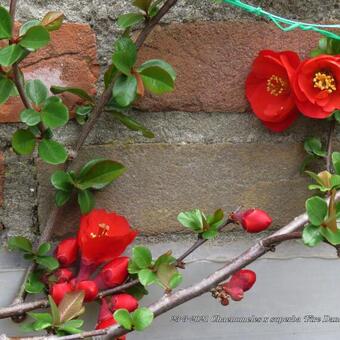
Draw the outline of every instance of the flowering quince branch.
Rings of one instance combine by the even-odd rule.
[[[71,156],[64,165],[64,171],[67,173],[90,132],[106,106],[110,101],[114,92],[114,87],[118,79],[124,75],[121,70],[111,66],[108,73],[110,73],[107,87],[92,110],[92,113],[82,130],[73,151],[69,152]],[[156,11],[151,19],[147,21],[145,27],[138,36],[135,45],[137,50],[141,47],[143,43],[152,30],[159,22],[166,13],[176,4],[177,0],[167,0],[159,10],[155,7]],[[30,119],[36,119],[36,115],[32,116],[32,106],[24,90],[21,78],[21,74],[17,61],[13,65],[14,80],[22,101],[27,109],[27,112],[31,114],[22,120],[27,124]],[[60,212],[59,208],[55,207],[50,213],[47,221],[39,240],[38,245],[42,244],[50,239],[54,226]],[[21,143],[25,140],[25,143],[29,142],[29,144],[34,146],[32,135],[27,132],[21,132],[16,135],[17,138],[13,138],[13,145],[17,152],[22,153],[30,152],[34,149],[26,150],[20,149],[19,138]],[[162,71],[165,66],[167,72],[172,72],[170,82],[167,78],[167,89],[160,90],[156,85],[149,89],[158,93],[162,93],[171,90],[172,83],[175,78],[174,72],[169,65],[162,64],[162,61],[157,61],[158,65],[149,65],[150,67],[157,67]],[[35,265],[29,266],[25,275],[23,283],[13,303],[16,304],[22,302],[25,297],[25,285],[27,280],[34,270]],[[117,113],[121,122],[130,128],[132,124],[134,130],[138,129],[144,133],[147,137],[153,136],[151,132],[142,127],[132,120],[127,117],[122,118],[122,113]],[[10,3],[10,13],[13,23],[15,18],[16,5],[17,1],[13,0]],[[59,201],[62,205],[71,195],[66,195],[64,191],[59,194]],[[45,133],[44,125],[41,122],[37,125],[42,135]],[[44,87],[41,82],[34,85],[39,84],[41,92],[45,92]],[[149,66],[145,65],[141,73],[147,72]],[[86,191],[87,196],[83,201],[91,197],[90,193]],[[80,93],[82,98],[84,95],[78,88],[76,94]],[[131,41],[130,48],[133,54],[134,48]],[[67,155],[60,147],[59,153]],[[43,154],[39,152],[40,156],[46,161]],[[62,154],[62,162],[66,160]],[[90,207],[94,205],[93,198]],[[120,110],[119,105],[114,108]],[[150,87],[146,83],[145,87]],[[85,98],[89,96],[85,94]],[[52,163],[55,163],[53,159]]]

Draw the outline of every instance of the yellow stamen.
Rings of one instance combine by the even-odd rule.
[[[282,78],[281,77],[276,75],[272,75],[267,81],[267,90],[271,95],[278,96],[285,93],[288,88],[288,86],[287,81]]]
[[[334,78],[332,75],[332,74],[324,72],[316,72],[313,79],[314,87],[317,88],[318,88],[323,91],[325,90],[329,93],[331,93],[334,91],[336,91],[336,83]]]
[[[110,230],[110,226],[104,223],[101,223],[98,225],[100,229],[99,234],[99,236],[106,236],[109,230]]]

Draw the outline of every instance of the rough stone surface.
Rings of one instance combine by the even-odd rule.
[[[5,169],[4,156],[2,152],[0,150],[0,207],[2,206],[3,202],[4,184]],[[1,225],[0,227],[0,232],[1,230]]]
[[[96,30],[99,47],[100,65],[106,65],[110,60],[110,53],[112,49],[113,42],[121,31],[117,27],[115,23],[118,16],[132,9],[131,0],[121,0],[112,2],[111,0],[80,0],[76,2],[67,0],[51,0],[47,2],[38,0],[29,0],[20,3],[18,10],[18,17],[23,20],[28,20],[34,18],[41,18],[48,10],[61,10],[65,13],[67,21],[78,22],[85,22],[90,24]],[[291,0],[253,0],[251,3],[273,12],[293,19],[297,19],[314,22],[323,21],[337,21],[340,17],[338,0],[324,0],[321,4],[319,0],[301,0],[297,1]],[[210,0],[179,0],[178,3],[163,20],[163,22],[189,22],[198,20],[215,21],[248,19],[257,20],[261,19],[225,4],[215,4]],[[7,6],[7,1],[1,0],[0,4]]]
[[[269,48],[275,50],[292,50],[304,56],[315,46],[319,35],[308,32],[301,32],[297,31],[286,33],[280,31],[273,25],[264,23],[238,22],[227,22],[209,23],[195,22],[197,23],[173,24],[154,30],[146,42],[139,55],[140,61],[156,58],[160,58],[170,63],[176,69],[177,75],[175,92],[161,96],[149,96],[141,100],[139,107],[144,110],[159,111],[176,111],[235,112],[243,112],[249,107],[245,95],[245,80],[254,59],[260,50]]]
[[[184,231],[175,218],[179,212],[197,207],[209,212],[218,207],[231,211],[240,205],[249,206],[258,206],[269,211],[273,216],[276,226],[281,226],[303,210],[304,200],[307,195],[307,179],[299,175],[299,167],[301,160],[301,146],[297,144],[280,144],[276,145],[260,144],[213,144],[209,145],[199,144],[186,145],[148,144],[116,144],[104,146],[90,146],[82,151],[77,162],[77,168],[91,158],[94,154],[98,157],[107,157],[121,162],[128,168],[127,172],[112,185],[96,194],[97,207],[112,209],[126,216],[134,227],[145,234]],[[39,194],[39,215],[42,226],[53,203],[51,196],[51,186],[48,179],[52,169],[39,162],[38,168]],[[62,219],[57,224],[56,236],[60,236],[72,231],[78,226],[79,217],[75,205],[66,208],[62,214]]]
[[[36,168],[33,161],[25,157],[19,157],[8,151],[5,154],[5,163],[6,167],[4,188],[3,197],[3,203],[0,209],[0,226],[2,226],[3,230],[0,234],[0,240],[4,240],[6,237],[16,235],[22,235],[33,239],[36,231],[37,219],[36,211],[37,211],[36,191],[37,187],[36,172]]]
[[[88,25],[84,24],[66,24],[58,31],[52,32],[51,37],[52,41],[51,44],[35,53],[30,54],[30,56],[23,61],[22,68],[26,79],[39,79],[43,81],[48,88],[52,85],[67,86],[75,86],[80,87],[94,94],[98,73],[98,66],[96,56],[96,41],[94,33]],[[19,114],[23,107],[22,103],[18,97],[13,97],[5,104],[0,106],[0,122],[15,122],[19,120]],[[81,103],[78,97],[70,94],[66,94],[62,96],[65,103],[71,111],[76,105]]]

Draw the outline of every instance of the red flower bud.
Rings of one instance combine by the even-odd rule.
[[[124,294],[119,294],[112,296],[111,304],[112,304],[111,310],[114,311],[120,309],[126,309],[130,312],[132,312],[136,309],[138,308],[138,300],[131,295],[122,293]]]
[[[75,287],[75,290],[83,290],[85,294],[84,302],[89,302],[95,300],[97,296],[98,292],[98,288],[95,282],[93,281],[80,281],[82,282],[78,282]]]
[[[127,257],[120,257],[113,260],[104,266],[100,272],[99,274],[101,282],[103,283],[100,288],[104,289],[105,288],[111,288],[119,285],[123,283],[126,279],[128,275],[128,269],[129,258]]]
[[[53,284],[51,288],[50,289],[50,294],[57,305],[61,302],[65,295],[65,294],[70,292],[73,291],[73,287],[70,283],[66,282],[62,283],[59,283]]]
[[[55,273],[56,278],[57,276],[57,283],[67,282],[71,280],[73,276],[73,272],[70,270],[66,268],[59,268]]]
[[[72,264],[76,261],[77,257],[78,249],[78,244],[76,239],[74,238],[69,238],[60,242],[55,251],[55,256],[59,262],[61,266],[68,266]]]
[[[260,209],[254,208],[253,209],[249,209],[243,212],[237,212],[232,215],[232,217],[235,221],[239,222],[246,231],[250,233],[257,233],[262,231],[266,229],[271,225],[272,221],[271,217],[264,211]]]
[[[233,275],[229,282],[232,285],[242,287],[243,291],[247,291],[252,288],[256,281],[256,274],[254,271],[245,269],[246,270],[241,270],[234,274]]]
[[[231,299],[235,301],[239,301],[243,299],[244,295],[244,292],[242,288],[238,286],[233,286],[235,285],[230,284],[230,282],[226,282],[228,283],[224,284],[223,289],[231,298]]]

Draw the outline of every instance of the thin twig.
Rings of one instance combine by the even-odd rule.
[[[335,132],[336,124],[336,120],[333,118],[330,123],[328,135],[327,140],[327,148],[326,167],[327,171],[331,173],[332,171],[332,153],[333,143],[333,139]]]
[[[70,169],[74,159],[77,157],[78,153],[96,122],[101,115],[106,104],[111,99],[114,82],[113,80],[100,97],[89,119],[82,129],[81,133],[73,150],[72,157],[64,166],[64,170]],[[147,37],[162,18],[177,2],[177,0],[167,0],[153,19],[148,22],[137,38],[136,43],[137,48],[140,48]],[[58,216],[61,210],[58,207],[54,206],[50,213],[38,242],[39,245],[49,240],[52,234]],[[24,300],[24,295],[20,296],[19,293],[13,302],[20,303]],[[27,271],[25,278],[34,270],[34,266],[30,266]],[[14,8],[12,13],[15,13],[16,1],[12,0],[10,6]],[[24,291],[25,281],[23,281],[20,290],[20,292]]]

